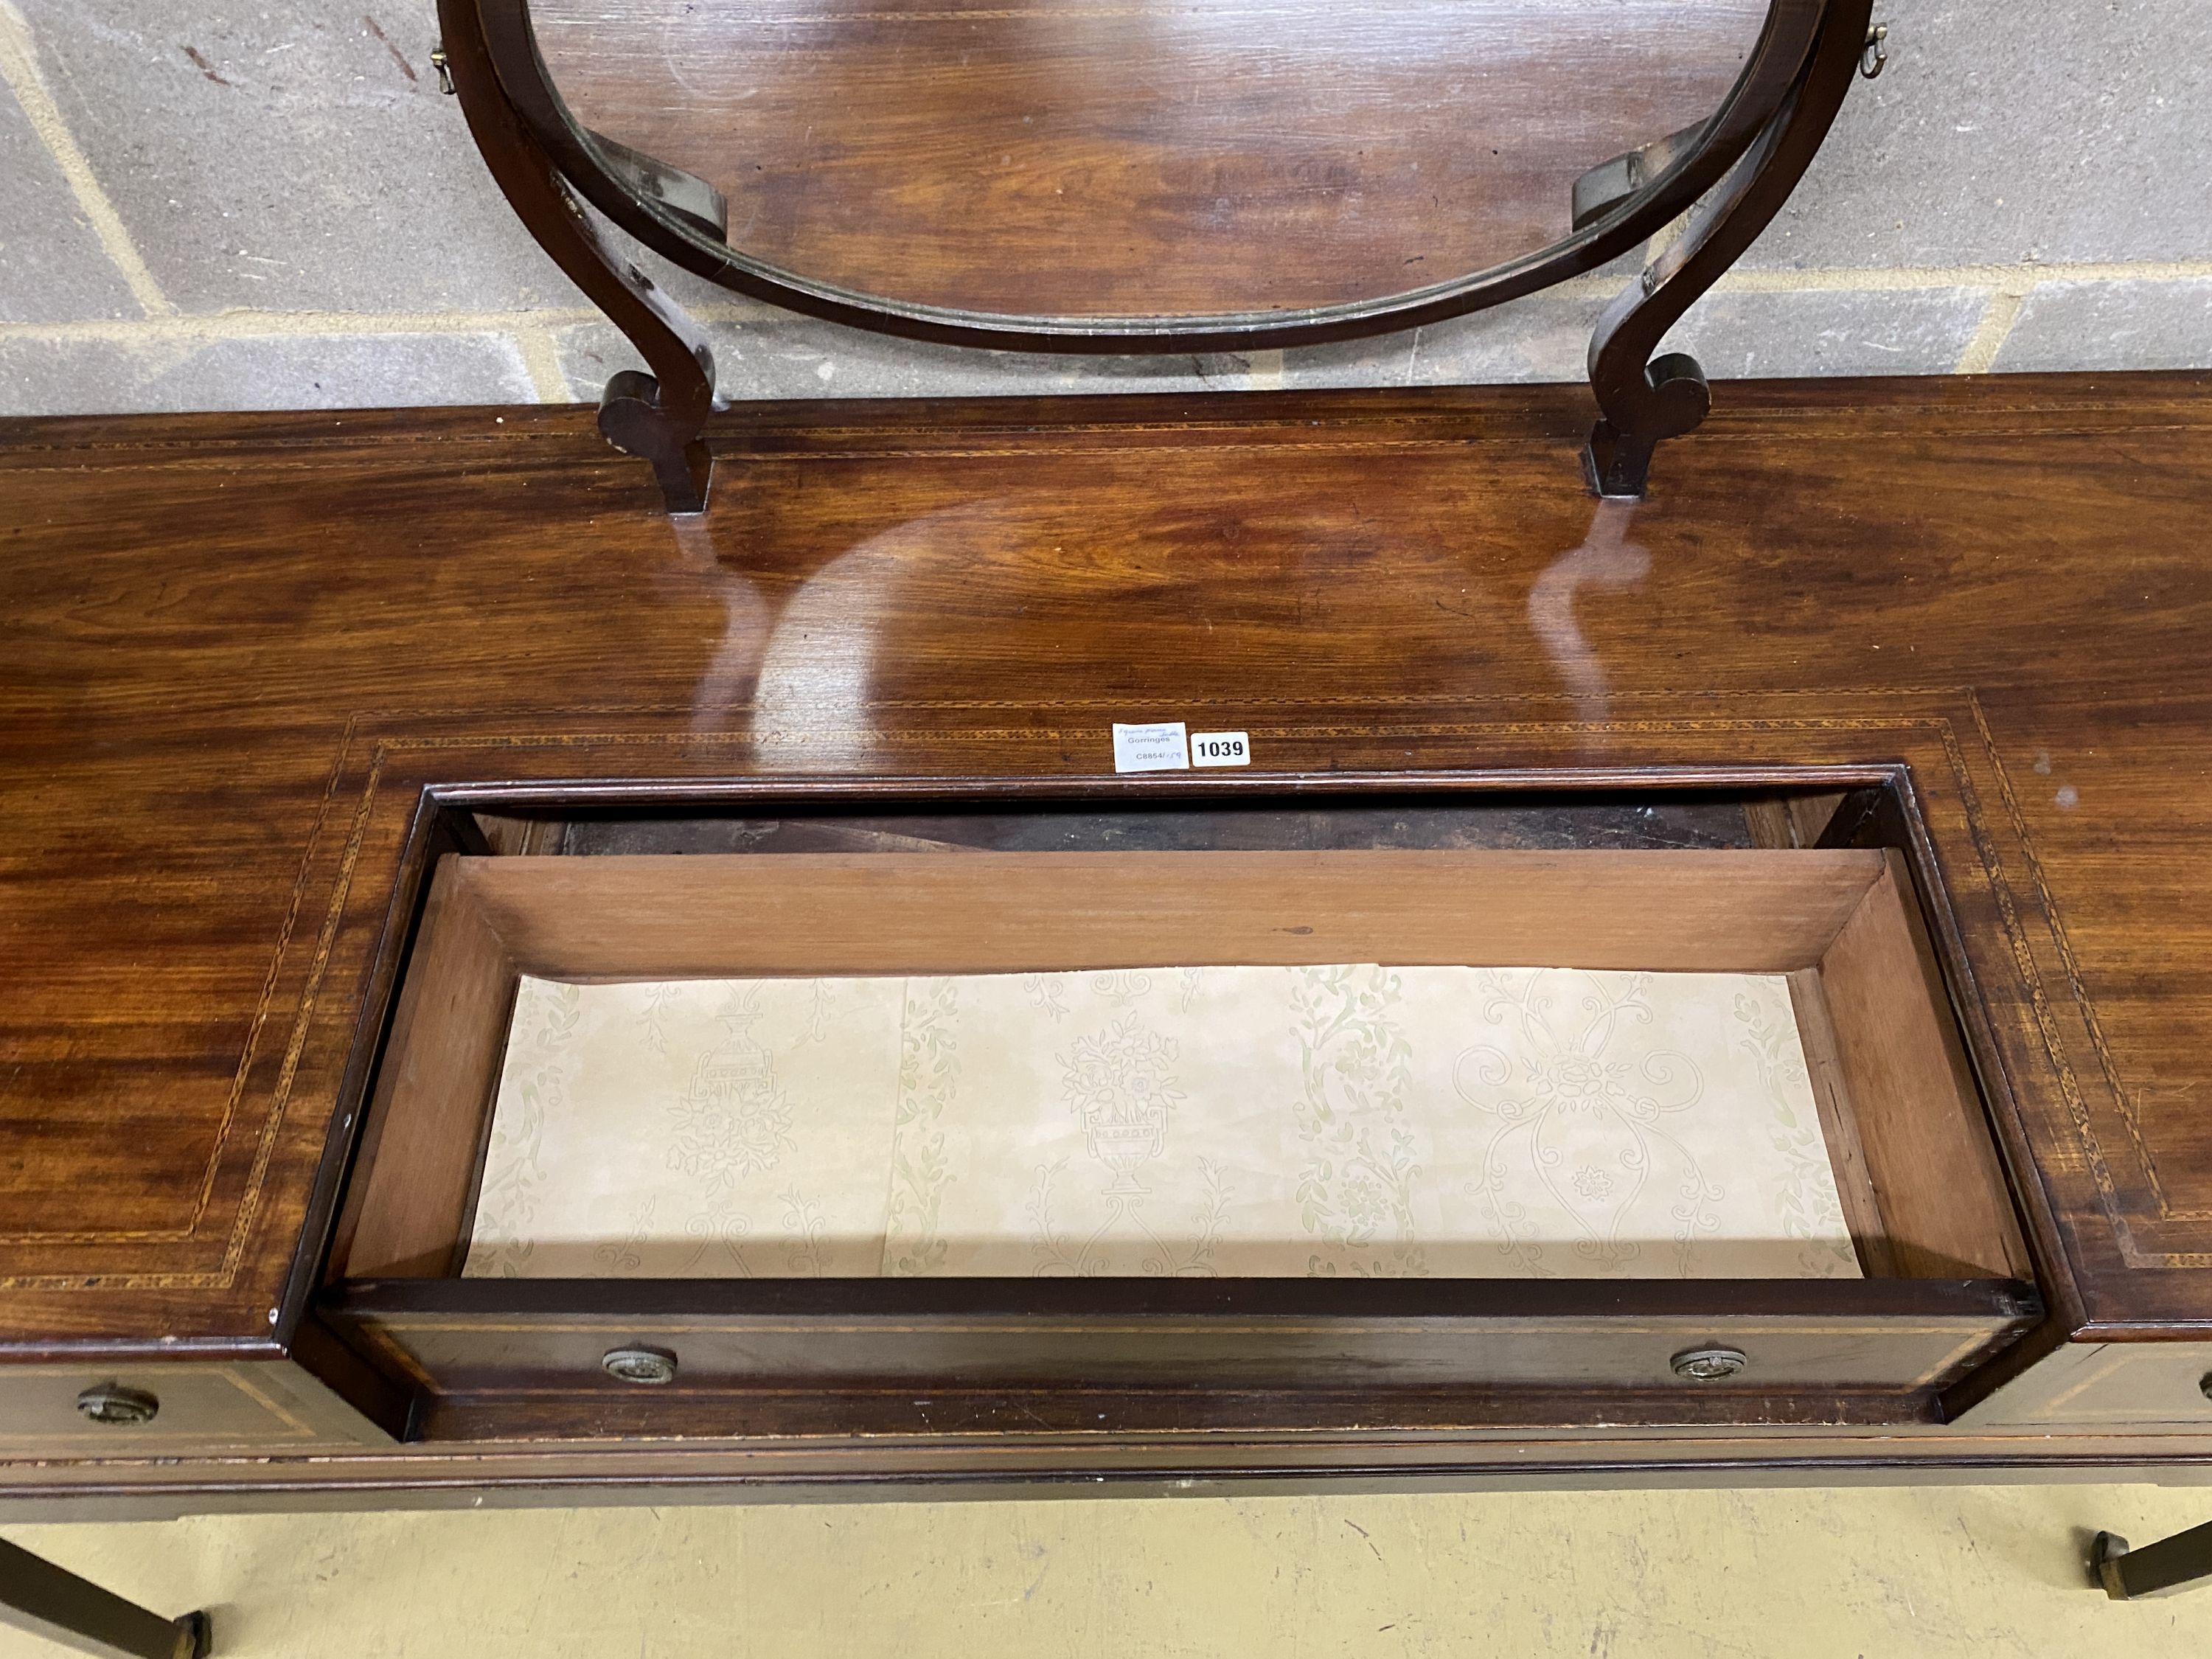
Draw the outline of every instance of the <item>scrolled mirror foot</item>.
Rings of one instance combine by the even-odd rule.
[[[598,417],[599,430],[617,449],[648,461],[653,465],[669,513],[680,515],[700,514],[707,509],[714,460],[704,438],[674,418],[662,404],[659,383],[651,375],[637,370],[623,370],[611,377],[602,394]]]
[[[1586,471],[1593,489],[1601,497],[1638,499],[1646,495],[1650,463],[1658,441],[1692,431],[1710,411],[1711,396],[1705,373],[1694,359],[1684,354],[1668,354],[1651,363],[1643,373],[1645,396],[1637,399],[1637,416],[1632,423],[1610,413],[1596,422],[1585,452]]]
[[[1641,499],[1646,493],[1650,467],[1656,441],[1620,433],[1609,421],[1601,418],[1595,425],[1584,453],[1585,472],[1595,493],[1604,498]]]

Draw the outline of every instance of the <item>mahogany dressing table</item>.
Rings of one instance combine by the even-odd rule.
[[[2211,687],[2203,683],[2212,380],[2190,374],[1740,386],[1644,501],[1652,447],[1705,421],[1705,375],[1661,337],[1778,211],[1880,40],[1864,0],[1381,8],[1347,53],[1341,8],[1269,7],[1269,52],[1234,4],[1113,29],[1081,6],[1020,15],[805,4],[762,31],[759,6],[444,0],[442,55],[492,171],[538,240],[641,349],[589,418],[564,409],[15,422],[0,429],[0,1501],[21,1515],[594,1497],[2030,1477],[2212,1468],[2212,1121],[2201,1107]],[[1786,976],[1816,1106],[1790,1144],[1832,1166],[1854,1272],[1828,1278],[1460,1276],[1382,1251],[1350,1276],[491,1277],[467,1272],[521,986],[714,976],[1155,970],[1361,961]],[[678,265],[796,310],[931,340],[1047,350],[1261,350],[1420,325],[1601,269],[1696,210],[1601,319],[1589,354],[1598,426],[1560,389],[716,407],[712,353],[581,204]],[[145,1653],[205,1651],[205,1619],[159,1620],[14,1552],[3,1599]],[[2203,1530],[2139,1552],[2100,1537],[2095,1568],[2116,1596],[2171,1588],[2204,1568]],[[1235,770],[1118,773],[1118,722],[1211,731]],[[652,461],[658,492],[597,438]]]
[[[1662,499],[1601,504],[1560,479],[1581,434],[1570,390],[740,407],[709,428],[744,483],[684,522],[570,410],[15,422],[2,448],[7,762],[0,1456],[18,1514],[672,1489],[720,1492],[1421,1483],[1980,1478],[2123,1469],[2196,1479],[2212,1449],[2212,1153],[2199,1094],[2205,750],[2203,375],[1735,386]],[[1221,860],[1222,894],[1186,894],[1162,914],[1216,914],[1272,858],[1322,872],[1275,900],[1280,939],[1350,925],[1324,874],[1344,857],[1437,860],[1474,881],[1369,890],[1357,914],[1414,942],[1468,896],[1577,929],[1577,951],[1653,951],[1648,892],[1541,888],[1545,860],[1613,860],[1692,885],[1661,934],[1669,953],[1805,950],[1825,979],[1881,1247],[1856,1280],[514,1280],[453,1276],[487,1044],[483,983],[559,955],[733,938],[714,890],[767,891],[898,869],[854,948],[875,951],[986,867],[1103,927],[1162,859]],[[1109,728],[1139,718],[1249,733],[1249,768],[1116,776]],[[966,936],[1015,956],[1063,933],[1034,902]],[[605,1367],[625,1347],[674,1356],[665,1385]],[[1891,940],[1881,975],[1855,975],[1846,938]]]

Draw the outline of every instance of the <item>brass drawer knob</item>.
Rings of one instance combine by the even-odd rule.
[[[92,1421],[106,1425],[138,1425],[152,1421],[159,1411],[159,1400],[151,1393],[113,1383],[89,1387],[78,1395],[75,1403],[79,1412]]]
[[[1746,1369],[1748,1358],[1743,1352],[1730,1347],[1717,1346],[1686,1350],[1674,1356],[1669,1365],[1675,1375],[1686,1380],[1698,1382],[1713,1382],[1735,1377]]]
[[[610,1350],[601,1358],[602,1369],[610,1376],[623,1382],[645,1385],[659,1385],[672,1382],[677,1372],[677,1356],[665,1351],[641,1346],[619,1347]]]

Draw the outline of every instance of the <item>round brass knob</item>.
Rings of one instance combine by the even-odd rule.
[[[1748,1357],[1740,1350],[1721,1346],[1686,1350],[1674,1356],[1669,1364],[1674,1374],[1686,1380],[1699,1382],[1713,1382],[1735,1377],[1746,1369]]]
[[[656,1348],[640,1346],[618,1347],[607,1352],[601,1359],[602,1369],[610,1376],[623,1382],[645,1385],[659,1385],[672,1382],[677,1372],[677,1358],[673,1353]]]
[[[76,1409],[89,1419],[100,1424],[124,1425],[143,1424],[154,1419],[159,1410],[159,1400],[153,1394],[113,1382],[89,1387],[76,1396]]]

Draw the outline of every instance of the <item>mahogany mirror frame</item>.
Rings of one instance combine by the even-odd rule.
[[[903,337],[988,349],[1074,353],[1205,353],[1310,345],[1410,330],[1498,305],[1607,265],[1691,213],[1687,226],[1602,313],[1588,350],[1589,374],[1600,411],[1584,454],[1589,483],[1601,496],[1641,497],[1656,444],[1697,428],[1711,405],[1705,374],[1686,353],[1655,354],[1666,332],[1759,236],[1788,198],[1824,139],[1856,75],[1877,72],[1881,60],[1870,20],[1873,0],[1773,0],[1737,80],[1710,119],[1593,167],[1575,187],[1571,232],[1540,252],[1382,297],[1296,309],[1183,317],[1057,317],[964,311],[860,291],[787,270],[730,246],[716,222],[721,198],[705,182],[588,130],[564,101],[539,51],[528,0],[440,0],[441,63],[490,171],[533,238],[635,345],[653,372],[617,371],[600,398],[599,427],[614,446],[651,462],[672,514],[705,511],[713,461],[701,431],[715,403],[714,356],[697,324],[653,283],[581,207],[584,202],[658,256],[735,292],[804,315]]]

